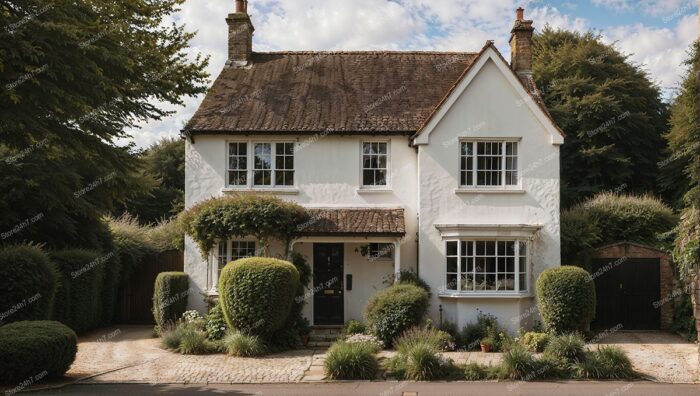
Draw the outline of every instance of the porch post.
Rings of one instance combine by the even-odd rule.
[[[394,265],[395,283],[398,283],[400,276],[401,265],[400,258],[400,242],[394,242]]]

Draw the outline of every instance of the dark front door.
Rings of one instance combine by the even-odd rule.
[[[660,328],[660,310],[654,305],[660,301],[660,264],[658,259],[643,259],[639,258],[629,259],[611,258],[609,259],[597,259],[593,261],[592,271],[596,288],[596,317],[592,325],[594,328],[605,329],[621,324],[623,330],[651,330]]]
[[[314,325],[342,325],[344,320],[343,275],[343,244],[315,243],[313,250],[313,273],[314,295]]]

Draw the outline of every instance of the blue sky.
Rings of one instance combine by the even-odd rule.
[[[666,98],[671,98],[684,70],[681,65],[690,43],[698,37],[697,0],[587,0],[583,1],[511,0],[249,0],[249,11],[255,28],[254,51],[301,50],[437,50],[478,51],[487,39],[493,39],[505,57],[509,58],[507,42],[517,6],[524,6],[526,19],[533,19],[535,28],[540,29],[546,24],[559,28],[581,31],[595,30],[608,43],[613,43],[622,52],[630,55],[630,60],[644,68],[663,91]],[[173,22],[184,23],[190,31],[198,31],[191,43],[191,55],[202,54],[211,56],[210,73],[213,81],[225,63],[227,39],[226,14],[234,11],[234,0],[188,0],[173,18]],[[145,123],[141,129],[130,131],[138,147],[145,147],[164,137],[176,137],[184,124],[192,115],[201,101],[201,97],[187,98],[185,107],[167,107],[177,112],[163,121]]]

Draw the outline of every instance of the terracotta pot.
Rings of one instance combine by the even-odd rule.
[[[309,336],[308,334],[306,335],[300,335],[300,340],[303,346],[307,346],[309,341]]]
[[[486,344],[480,343],[481,351],[485,353],[488,353],[492,351],[492,345],[490,344]]]

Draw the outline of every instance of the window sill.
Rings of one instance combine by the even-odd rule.
[[[284,188],[268,187],[270,188],[262,187],[247,187],[243,188],[233,187],[225,187],[220,190],[224,193],[267,193],[285,195],[295,195],[299,194],[299,189],[295,188]]]
[[[391,193],[394,191],[390,188],[358,188],[356,191],[357,194],[378,194],[387,193]]]
[[[490,292],[463,292],[442,290],[437,294],[441,298],[447,298],[470,299],[518,299],[531,298],[534,296],[529,292],[508,293]]]
[[[524,194],[526,191],[522,189],[506,189],[500,188],[496,189],[478,188],[458,188],[454,190],[455,194]]]

